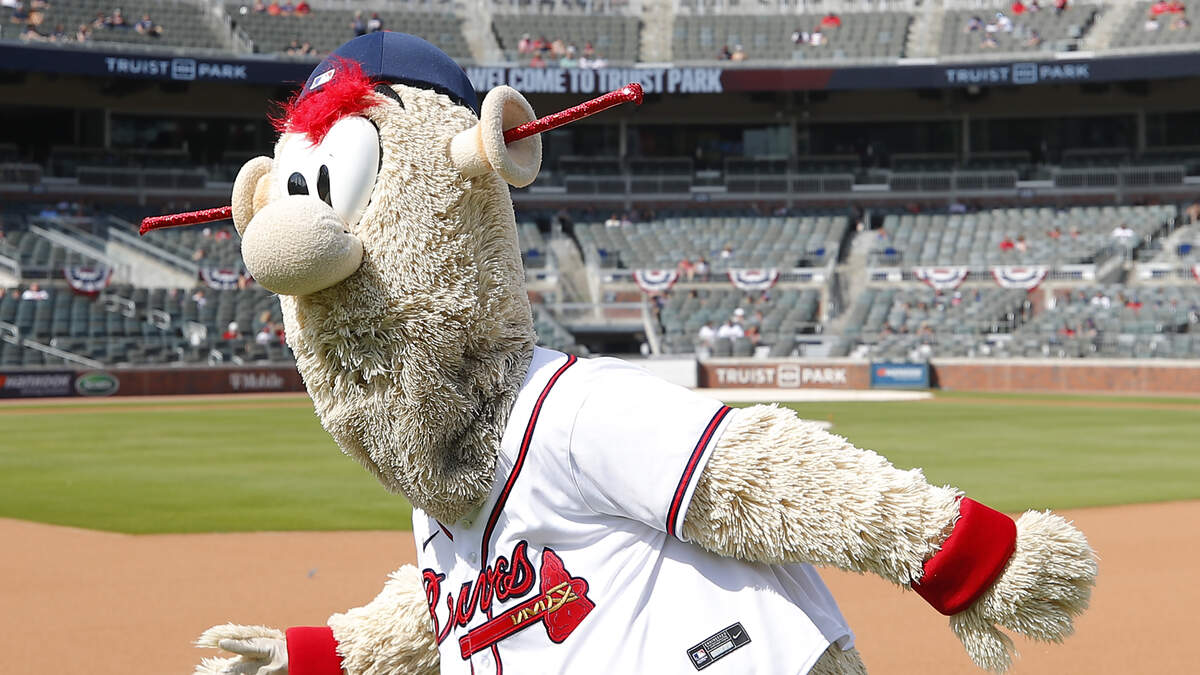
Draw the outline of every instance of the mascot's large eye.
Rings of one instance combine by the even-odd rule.
[[[346,117],[334,124],[319,144],[311,145],[306,136],[295,134],[283,144],[275,174],[280,183],[280,194],[306,194],[326,202],[350,225],[356,224],[369,203],[377,176],[380,159],[379,135],[375,126],[364,117]]]

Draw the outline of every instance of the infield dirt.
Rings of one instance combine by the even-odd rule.
[[[0,536],[6,553],[0,557],[0,648],[2,673],[75,673],[91,675],[189,674],[202,657],[216,653],[189,645],[204,628],[227,621],[277,626],[320,625],[330,613],[367,603],[380,588],[389,570],[416,559],[411,532],[200,534],[196,535],[122,535],[0,519]],[[1083,529],[1101,556],[1099,582],[1090,611],[1079,621],[1077,634],[1060,646],[1017,641],[1021,654],[1012,674],[1190,673],[1195,661],[1186,646],[1200,630],[1200,585],[1194,584],[1195,562],[1200,556],[1200,501],[1064,511]],[[971,665],[944,619],[916,597],[875,578],[822,570],[858,638],[858,645],[873,674],[983,673]]]

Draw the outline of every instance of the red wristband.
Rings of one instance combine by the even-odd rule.
[[[341,658],[337,652],[338,643],[334,637],[331,628],[327,626],[319,627],[292,627],[285,632],[288,652],[288,675],[342,675]]]
[[[1016,526],[1014,521],[1007,515],[967,498],[962,498],[959,505],[960,516],[951,533],[937,553],[925,563],[923,577],[911,586],[917,593],[942,614],[951,615],[966,609],[988,590],[1003,571],[1016,548]]]

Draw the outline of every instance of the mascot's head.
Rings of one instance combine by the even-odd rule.
[[[541,148],[539,135],[505,145],[502,131],[535,118],[522,95],[505,86],[491,91],[480,107],[469,79],[457,64],[434,46],[411,35],[379,32],[353,39],[320,64],[275,122],[281,134],[272,158],[256,157],[242,168],[234,184],[232,209],[246,267],[261,285],[281,295],[287,338],[322,423],[346,453],[358,460],[390,490],[400,491],[432,516],[450,520],[473,509],[488,492],[503,428],[533,351],[534,335],[507,183],[522,186],[532,182],[540,168]]]

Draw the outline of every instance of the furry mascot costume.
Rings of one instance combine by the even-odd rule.
[[[248,161],[235,181],[232,211],[246,266],[262,285],[280,294],[288,340],[324,429],[387,488],[411,500],[420,567],[401,566],[370,604],[330,617],[327,626],[277,629],[229,624],[210,628],[197,643],[235,653],[204,660],[197,673],[255,675],[625,672],[864,673],[845,620],[811,565],[871,573],[915,591],[942,613],[977,665],[1000,672],[1009,666],[1013,643],[997,626],[1053,643],[1072,633],[1072,619],[1086,607],[1097,568],[1083,534],[1055,514],[1028,512],[1015,521],[948,488],[930,485],[919,470],[905,471],[772,405],[734,410],[613,359],[582,360],[536,347],[508,186],[530,184],[540,168],[541,148],[537,135],[505,146],[503,131],[535,118],[523,96],[506,86],[491,90],[479,108],[471,83],[452,60],[423,40],[396,33],[375,33],[350,41],[322,63],[287,109],[273,157]]]

